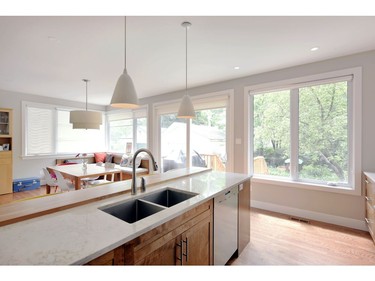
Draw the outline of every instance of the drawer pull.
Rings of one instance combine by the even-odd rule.
[[[366,223],[369,224],[370,224],[370,220],[367,218],[365,218]]]
[[[183,261],[182,256],[183,258],[183,244],[181,239],[180,242],[181,243],[176,243],[176,246],[180,248],[180,252],[179,257],[176,257],[176,259],[180,261],[180,265],[182,265]]]
[[[372,200],[372,199],[366,196],[365,197],[366,201],[370,202],[371,204]]]
[[[365,178],[365,183],[368,184],[370,184],[370,182],[366,179]]]

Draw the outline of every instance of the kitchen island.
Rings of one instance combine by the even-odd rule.
[[[249,176],[244,174],[216,172],[205,169],[182,169],[174,174],[170,173],[150,175],[147,179],[147,192],[133,195],[127,192],[130,188],[130,181],[124,181],[85,190],[70,192],[69,197],[73,196],[75,192],[80,192],[81,204],[72,202],[69,208],[54,211],[48,214],[41,212],[40,216],[5,225],[0,228],[0,265],[72,265],[86,264],[107,254],[133,241],[137,238],[147,234],[187,214],[205,206],[212,206],[211,200],[226,192],[229,188],[249,181]],[[196,195],[180,203],[153,214],[133,223],[129,223],[119,219],[101,210],[116,203],[140,198],[166,188],[197,194]],[[34,200],[49,200],[53,198],[41,198]],[[83,200],[86,194],[91,199]],[[110,197],[106,191],[111,193]],[[57,197],[65,195],[52,196]]]

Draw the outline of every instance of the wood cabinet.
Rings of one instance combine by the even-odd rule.
[[[8,109],[0,108],[0,169],[0,194],[12,193],[13,189],[13,176],[12,145],[12,109]]]
[[[365,175],[365,183],[366,197],[365,195],[366,201],[366,216],[365,220],[372,238],[375,242],[375,182],[374,178],[369,175]]]
[[[161,225],[138,237],[118,248],[88,263],[90,265],[100,265],[111,264],[118,265],[122,264],[133,265],[211,265],[213,261],[212,250],[212,233],[213,229],[212,225],[213,205],[212,199]]]
[[[124,246],[121,246],[117,248],[93,260],[86,264],[87,265],[119,265],[124,264]]]
[[[250,241],[250,200],[251,196],[250,187],[250,180],[248,180],[239,185],[239,198],[238,205],[239,209],[238,216],[238,255],[242,254],[241,253]]]
[[[208,265],[212,264],[212,233],[213,229],[212,224],[212,213],[213,204],[211,200],[156,228],[132,241],[125,247],[125,251],[133,254],[131,259],[126,260],[126,264],[149,265]]]

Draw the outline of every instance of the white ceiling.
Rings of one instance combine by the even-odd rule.
[[[337,16],[330,17],[316,16],[305,17],[221,16],[129,16],[127,20],[127,69],[134,82],[139,98],[147,97],[185,89],[185,29],[180,25],[184,21],[190,21],[192,25],[188,32],[188,86],[192,87],[332,58],[375,49],[375,17]],[[85,84],[81,81],[84,77],[90,80],[88,91],[89,103],[108,106],[117,80],[124,68],[124,18],[111,16],[24,17],[2,16],[0,20],[0,89],[11,91],[61,98],[76,101],[85,101]],[[319,51],[309,51],[314,46],[319,46]],[[234,70],[234,66],[239,66],[240,70]]]

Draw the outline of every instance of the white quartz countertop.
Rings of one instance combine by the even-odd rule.
[[[135,195],[125,194],[116,196],[73,208],[0,227],[0,265],[60,265],[83,264],[131,240],[165,222],[215,197],[231,187],[249,179],[249,175],[244,174],[210,171],[168,181],[148,187],[146,192]],[[167,187],[198,193],[199,194],[181,203],[161,211],[132,224],[130,224],[100,210],[99,208],[119,202],[138,198]]]

